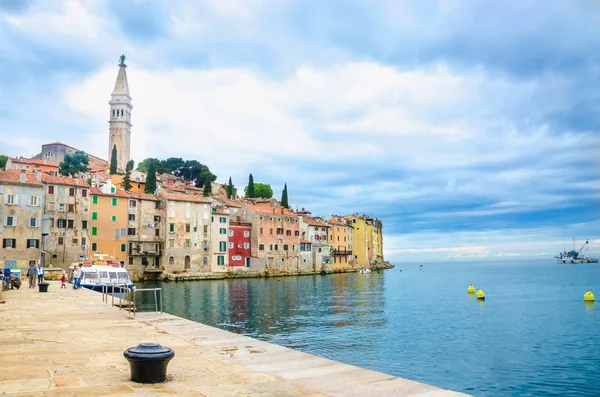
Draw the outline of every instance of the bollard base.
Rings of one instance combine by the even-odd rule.
[[[159,383],[165,381],[168,362],[175,356],[173,350],[154,343],[143,343],[137,346],[128,349],[123,353],[130,365],[131,381],[139,383]]]
[[[48,292],[48,288],[49,284],[48,282],[40,282],[39,284],[38,282],[39,292]]]

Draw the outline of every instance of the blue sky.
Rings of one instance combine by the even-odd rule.
[[[593,1],[546,2],[438,1],[307,1],[274,0],[138,1],[0,0],[0,153],[13,156],[37,154],[42,143],[60,141],[108,158],[108,103],[116,75],[119,54],[126,53],[133,110],[132,156],[137,162],[147,157],[196,159],[208,165],[223,183],[231,176],[235,184],[243,188],[250,172],[258,182],[270,183],[278,198],[287,181],[291,204],[321,215],[364,212],[383,219],[386,257],[395,263],[440,260],[551,257],[557,250],[570,249],[572,236],[593,241],[592,253],[600,253],[600,3]]]

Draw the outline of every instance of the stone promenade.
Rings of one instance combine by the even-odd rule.
[[[59,282],[50,282],[48,294],[27,288],[26,281],[20,290],[5,291],[0,298],[0,334],[0,396],[109,396],[132,395],[165,396],[271,396],[275,397],[298,396],[387,396],[456,397],[466,395],[329,360],[235,334],[166,314],[154,313],[139,313],[135,316],[101,301],[101,294],[86,290],[60,289]],[[129,380],[129,365],[122,355],[124,350],[142,342],[155,342],[174,349],[175,356],[168,366],[168,382],[154,385],[137,384]]]

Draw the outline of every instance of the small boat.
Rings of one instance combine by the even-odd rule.
[[[132,282],[126,269],[122,267],[118,261],[107,258],[109,255],[99,254],[95,254],[99,258],[95,260],[85,260],[79,263],[76,263],[71,266],[71,271],[69,278],[72,282],[73,271],[76,266],[79,266],[82,273],[80,285],[84,288],[99,292],[105,291],[109,293],[113,293],[113,287],[117,287],[115,292],[119,292],[126,287],[132,290],[136,288]]]
[[[371,269],[365,268],[363,268],[358,271],[362,274],[367,274],[371,273]]]
[[[592,258],[588,256],[589,246],[589,240],[586,241],[578,251],[576,249],[575,240],[573,240],[573,250],[569,251],[560,252],[555,258],[557,259],[557,263],[561,263],[565,264],[567,263],[571,264],[592,263],[598,263],[599,259],[597,258]],[[583,248],[586,248],[586,253],[582,255]]]

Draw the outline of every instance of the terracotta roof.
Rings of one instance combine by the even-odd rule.
[[[144,200],[160,201],[160,199],[154,195],[152,194],[137,192],[129,192],[129,196],[133,198],[136,198]]]
[[[234,200],[229,199],[222,197],[215,197],[214,200],[223,205],[229,207],[242,208],[243,206],[244,205]]]
[[[308,225],[312,226],[325,227],[332,227],[322,222],[316,220],[309,217],[303,216],[302,219],[302,221]]]
[[[119,197],[127,198],[131,195],[130,194],[122,190],[116,190],[116,193],[112,194],[113,193],[105,193],[103,192],[99,189],[94,187],[90,189],[90,193],[93,195],[107,196],[114,197],[114,196]]]
[[[308,240],[301,239],[300,242],[303,243],[311,243],[312,245],[312,242]]]
[[[41,186],[42,182],[37,180],[35,174],[30,173],[26,174],[26,182],[21,182],[20,178],[21,172],[20,170],[10,170],[4,171],[0,170],[0,183],[7,184],[14,184],[33,185],[37,185]]]
[[[42,177],[42,181],[45,183],[67,185],[85,187],[89,187],[88,183],[84,180],[79,179],[75,178],[60,176],[54,176],[43,174]]]
[[[204,203],[210,204],[211,203],[210,199],[202,196],[195,195],[173,194],[162,191],[158,194],[168,200],[177,201]]]
[[[293,216],[297,216],[295,213],[283,208],[284,207],[276,208],[260,206],[248,206],[248,208],[257,213],[264,214],[278,215]]]
[[[49,166],[52,167],[59,168],[59,166],[47,160],[28,159],[26,158],[10,158],[11,162],[16,163],[30,164],[39,165]]]
[[[327,221],[327,223],[332,225],[341,226],[350,227],[346,223],[340,222],[336,220],[331,220],[331,219]]]

